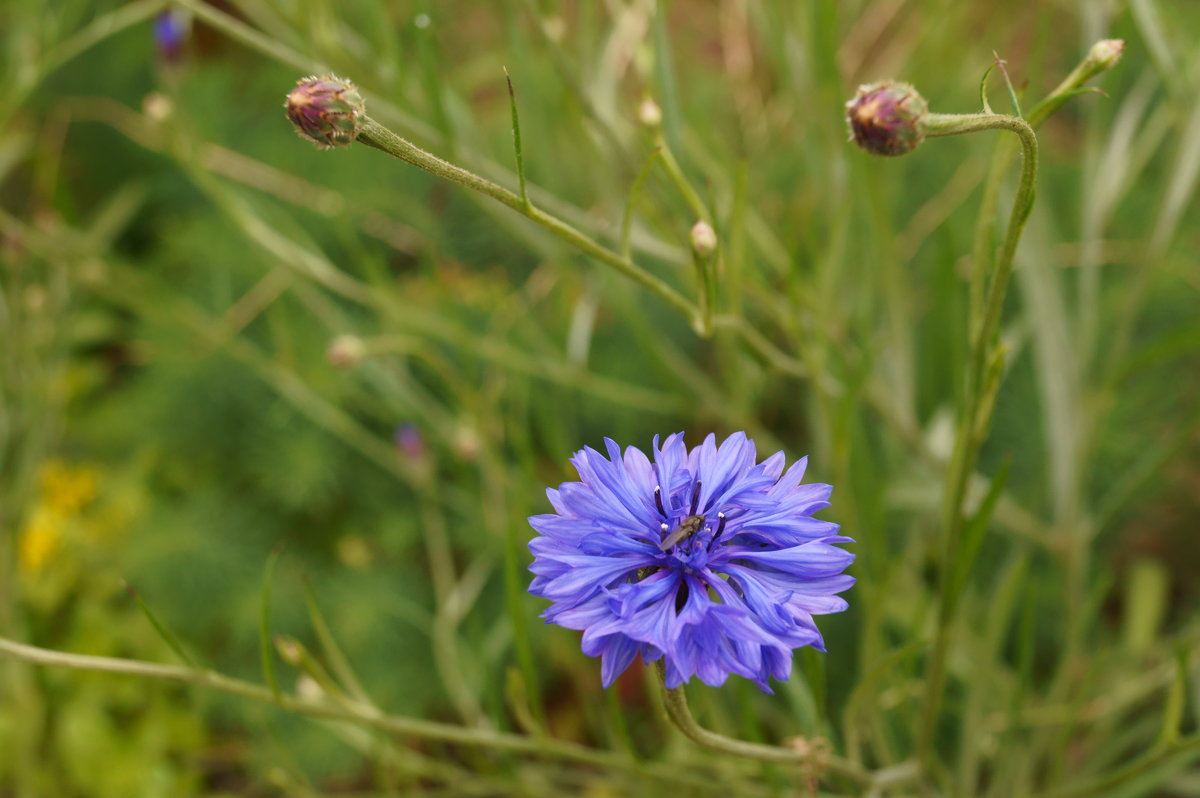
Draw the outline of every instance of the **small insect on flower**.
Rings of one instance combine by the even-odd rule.
[[[704,515],[691,515],[683,519],[680,523],[659,545],[660,551],[666,551],[686,539],[691,537],[701,530],[706,520]],[[665,523],[661,525],[663,531],[668,530]]]
[[[739,431],[718,446],[712,434],[689,452],[680,433],[653,442],[653,460],[634,447],[624,449],[606,438],[607,456],[587,447],[571,459],[581,479],[547,491],[554,513],[529,518],[538,535],[531,542],[533,579],[529,591],[552,602],[543,615],[547,622],[583,631],[583,652],[602,659],[602,682],[608,687],[640,654],[645,662],[664,661],[667,687],[676,687],[695,677],[710,685],[721,685],[731,673],[743,676],[770,693],[768,679],[787,680],[794,648],[824,645],[812,616],[845,610],[846,602],[836,595],[852,586],[855,578],[842,573],[855,557],[835,544],[852,542],[832,523],[812,517],[829,503],[830,485],[802,483],[805,459],[785,471],[782,451],[758,464],[754,443]]]

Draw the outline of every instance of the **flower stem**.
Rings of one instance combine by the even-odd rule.
[[[693,214],[699,219],[711,224],[713,220],[707,208],[697,192],[685,175],[665,137],[660,135],[656,143],[663,166],[668,176]]]
[[[562,220],[545,212],[511,191],[471,172],[428,153],[367,116],[357,140],[444,179],[452,181],[495,199],[545,228],[561,239],[640,284],[683,313],[694,323],[699,316],[696,307],[676,290],[626,257],[604,246]]]
[[[871,783],[872,775],[851,761],[823,753],[820,747],[801,738],[793,738],[791,748],[753,743],[725,736],[704,728],[698,724],[691,713],[683,687],[670,688],[666,686],[664,663],[660,660],[654,664],[666,711],[669,719],[684,735],[701,747],[743,758],[776,763],[811,766],[846,777],[861,783]]]
[[[221,691],[252,700],[275,705],[285,711],[316,718],[350,723],[392,734],[548,757],[648,775],[663,781],[702,786],[706,784],[705,776],[683,772],[678,767],[635,762],[626,756],[566,741],[524,736],[480,727],[470,728],[420,719],[386,714],[375,707],[344,696],[336,704],[310,701],[285,691],[277,701],[270,688],[208,670],[127,659],[67,653],[35,647],[0,637],[0,658],[37,665],[128,675],[187,684]]]
[[[986,272],[991,226],[994,217],[1003,178],[1014,152],[1009,141],[998,146],[993,156],[985,182],[975,229],[971,263],[971,319],[977,319],[981,311],[983,278]],[[1087,91],[1083,85],[1090,79],[1115,65],[1124,46],[1123,41],[1105,40],[1096,43],[1088,54],[1054,90],[1030,110],[1026,118],[1029,126],[1035,130],[1069,99]],[[1081,274],[1081,296],[1087,297],[1094,293],[1094,269],[1085,269]],[[1089,331],[1093,324],[1083,323],[1084,352],[1090,344]],[[1095,299],[1079,303],[1083,313],[1090,313]]]
[[[925,121],[925,133],[928,138],[989,130],[1007,130],[1018,135],[1023,153],[1021,176],[1004,239],[980,312],[972,315],[967,379],[943,498],[939,611],[928,675],[918,756],[928,773],[945,679],[949,632],[955,613],[954,576],[964,522],[964,504],[967,488],[979,450],[987,434],[998,380],[987,380],[989,365],[994,359],[993,342],[998,329],[1005,296],[1013,268],[1016,249],[1034,201],[1038,159],[1037,137],[1028,123],[1019,117],[1000,114],[983,113],[961,115],[929,114]]]

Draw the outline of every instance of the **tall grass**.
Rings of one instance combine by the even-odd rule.
[[[1200,31],[1185,0],[1047,4],[714,2],[478,3],[175,0],[192,29],[178,60],[156,53],[150,25],[167,3],[63,1],[54,15],[30,0],[0,9],[5,100],[0,110],[0,636],[41,648],[6,647],[0,696],[0,794],[65,795],[686,793],[693,794],[1195,795],[1197,758],[1195,497],[1200,349],[1195,193],[1200,171]],[[810,455],[810,478],[836,485],[829,517],[858,541],[850,612],[820,619],[829,652],[798,651],[793,678],[770,697],[741,682],[689,691],[702,724],[751,741],[816,740],[869,781],[820,768],[752,764],[699,752],[670,726],[640,666],[606,692],[574,633],[538,621],[543,603],[525,594],[529,514],[546,511],[543,488],[571,478],[568,455],[607,436],[635,446],[683,428],[692,439],[744,429],[766,450]],[[980,78],[999,52],[1026,107],[1047,95],[1101,37],[1127,40],[1124,60],[1040,127],[1041,176],[999,331],[1007,352],[991,433],[966,484],[967,543],[947,548],[939,538],[957,407],[970,361],[971,266],[997,246],[1018,171],[1010,164],[995,205],[981,201],[992,160],[1006,161],[1000,133],[928,142],[905,159],[873,159],[847,145],[842,105],[860,82],[893,75],[915,84],[938,112],[977,111]],[[693,303],[699,298],[687,233],[706,214],[721,241],[710,337],[668,301],[508,208],[363,147],[320,154],[290,133],[279,104],[298,76],[327,70],[354,78],[381,124],[521,196],[505,68],[519,109],[523,170],[532,204],[621,255],[626,217],[630,261]],[[46,651],[170,663],[145,674],[215,687],[217,691],[21,663],[123,668]],[[50,462],[95,472],[95,497],[67,506]],[[931,713],[928,693],[940,618],[946,619],[944,687]],[[661,129],[638,121],[645,98],[662,108]],[[179,655],[232,677],[196,677]],[[945,575],[962,589],[947,620]],[[36,533],[53,556],[24,559]],[[419,431],[420,445],[396,443],[400,425]]]

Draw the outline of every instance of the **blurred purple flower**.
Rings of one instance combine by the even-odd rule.
[[[540,535],[529,544],[534,557],[530,592],[553,602],[542,616],[550,623],[583,631],[583,653],[602,658],[602,682],[607,688],[640,652],[646,662],[664,659],[667,687],[677,687],[695,676],[708,685],[721,685],[732,672],[751,680],[769,694],[768,678],[788,679],[794,649],[806,645],[825,650],[812,616],[842,611],[848,604],[836,595],[854,584],[854,578],[842,573],[855,556],[833,544],[853,542],[837,533],[838,525],[811,516],[828,505],[829,484],[800,484],[807,460],[803,458],[785,472],[782,451],[757,464],[755,444],[739,431],[717,446],[713,435],[688,452],[681,433],[669,436],[662,445],[654,438],[653,461],[633,446],[622,452],[616,443],[605,438],[608,456],[586,447],[571,459],[581,479],[546,491],[556,513],[530,517],[530,523]]]
[[[415,425],[406,423],[396,427],[393,434],[393,440],[395,445],[403,454],[412,459],[421,459],[426,453],[425,443],[420,431]]]
[[[153,23],[153,31],[156,48],[163,59],[169,63],[176,63],[182,54],[188,31],[188,20],[185,14],[177,10],[169,9],[159,13]]]

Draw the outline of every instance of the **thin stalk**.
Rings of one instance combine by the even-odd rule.
[[[716,257],[714,253],[704,254],[694,251],[693,260],[698,286],[698,315],[695,326],[697,334],[702,338],[710,338],[713,333],[713,317],[716,298],[715,278],[713,274]]]
[[[973,327],[982,314],[982,292],[991,250],[991,232],[1004,176],[1016,150],[1010,141],[999,142],[993,155],[983,190],[974,236],[971,264],[971,318]],[[1035,130],[1070,99],[1083,93],[1099,90],[1084,88],[1087,81],[1111,68],[1118,62],[1124,43],[1116,40],[1105,40],[1096,43],[1081,62],[1042,100],[1031,109],[1027,116],[1028,126]],[[1077,628],[1085,581],[1087,553],[1083,534],[1072,534],[1066,542],[1065,556],[1068,572],[1064,587],[1067,598],[1067,610],[1063,625],[1069,629]],[[1081,635],[1068,635],[1062,662],[1064,667],[1075,660]],[[1095,265],[1085,265],[1080,271],[1080,285],[1092,285],[1096,279]],[[1078,475],[1073,486],[1077,494],[1083,475],[1077,468]],[[1072,421],[1084,428],[1090,423],[1086,417]],[[1076,449],[1075,457],[1087,449],[1085,443]],[[1090,312],[1084,303],[1080,303],[1080,314]],[[1066,502],[1078,503],[1078,496],[1064,498]],[[1048,538],[1042,543],[1057,544],[1059,540]],[[1081,371],[1072,379],[1081,380]],[[1087,294],[1086,287],[1080,289],[1083,295]],[[1076,385],[1074,389],[1079,394],[1081,387]],[[1074,523],[1067,531],[1076,529]]]
[[[661,153],[661,160],[668,176],[694,215],[699,219],[711,224],[713,220],[707,208],[698,193],[685,176],[665,136],[660,135],[656,143]]]
[[[355,700],[367,704],[371,704],[371,700],[346,656],[337,642],[319,606],[311,581],[305,576],[302,581],[305,602],[309,613],[310,622],[318,642],[335,676]]]
[[[275,569],[282,549],[277,546],[269,556],[265,568],[260,601],[260,658],[264,679],[269,686],[275,701],[280,701],[281,693],[276,676],[270,630],[271,606],[271,591]]]
[[[394,734],[450,743],[532,754],[646,775],[665,781],[702,786],[711,785],[711,779],[699,774],[692,775],[677,766],[659,766],[633,761],[624,755],[587,747],[573,742],[529,737],[482,728],[471,728],[384,713],[374,707],[345,698],[336,705],[312,702],[284,692],[277,701],[269,688],[212,671],[136,660],[59,652],[28,645],[0,637],[0,658],[42,666],[121,674],[198,686],[277,706],[286,711],[310,717],[354,724]]]
[[[178,639],[158,618],[141,596],[139,592],[126,583],[125,590],[138,606],[157,633],[171,649],[173,653],[177,656],[186,664],[194,667],[195,663],[187,653]]]
[[[971,319],[977,319],[982,306],[982,286],[986,273],[985,264],[990,249],[988,241],[1003,179],[1015,150],[1011,141],[998,142],[984,185],[980,207],[975,228],[971,264]],[[1035,130],[1071,98],[1087,90],[1082,88],[1088,80],[1114,65],[1116,58],[1105,58],[1094,46],[1086,58],[1076,66],[1050,94],[1031,109],[1025,121]]]
[[[669,688],[665,682],[665,669],[661,659],[655,665],[657,681],[661,688],[664,705],[669,719],[685,736],[702,747],[739,757],[767,762],[805,766],[813,766],[848,778],[861,783],[869,783],[873,780],[870,773],[854,763],[842,758],[823,753],[819,747],[796,737],[791,748],[754,743],[728,737],[706,729],[699,725],[691,713],[683,687]]]
[[[421,522],[421,531],[434,590],[436,609],[431,637],[433,657],[441,679],[455,707],[464,723],[474,726],[485,722],[483,711],[471,688],[464,670],[457,640],[459,615],[450,610],[458,580],[455,572],[454,555],[445,522],[436,495],[437,487],[429,472],[420,479],[419,515]]]
[[[953,596],[955,564],[964,523],[963,508],[968,485],[980,447],[987,434],[992,404],[986,389],[988,367],[1019,240],[1034,202],[1038,157],[1037,137],[1028,123],[1019,117],[997,114],[976,114],[956,115],[930,114],[926,119],[926,136],[935,137],[990,130],[1007,130],[1018,135],[1023,152],[1022,170],[1003,244],[984,301],[980,316],[971,329],[971,349],[965,390],[943,499],[939,612],[928,676],[918,756],[928,772],[944,683],[949,634],[956,607]]]
[[[645,181],[648,176],[655,161],[659,156],[661,148],[656,146],[647,157],[639,171],[631,187],[623,214],[620,232],[620,254],[627,259],[631,256],[630,236],[632,228],[633,215]]]
[[[368,117],[358,137],[358,141],[420,168],[438,177],[449,180],[486,195],[509,207],[548,230],[556,236],[643,286],[694,321],[698,315],[695,306],[677,291],[627,258],[607,248],[569,224],[528,203],[515,193],[464,169],[439,158],[419,148]]]

